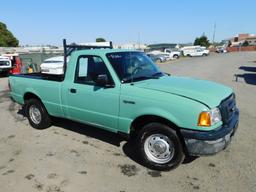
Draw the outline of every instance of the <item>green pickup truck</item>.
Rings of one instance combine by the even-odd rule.
[[[171,170],[183,162],[185,155],[197,156],[214,154],[225,149],[228,145],[238,126],[239,116],[239,111],[236,106],[235,95],[231,88],[213,82],[183,77],[176,77],[162,72],[145,53],[138,51],[115,49],[104,47],[99,48],[64,44],[64,75],[56,77],[44,75],[40,73],[15,75],[9,77],[9,84],[12,98],[18,103],[24,105],[27,117],[32,127],[42,129],[51,126],[51,117],[60,117],[91,125],[96,128],[101,128],[116,133],[128,136],[136,141],[136,152],[145,166],[158,170]],[[69,51],[69,58],[67,63],[68,48],[74,51]]]

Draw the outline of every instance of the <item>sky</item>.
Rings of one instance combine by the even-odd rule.
[[[214,23],[216,23],[215,41],[219,41],[233,36],[239,33],[256,33],[256,16],[255,12],[256,0],[154,0],[68,0],[16,0],[8,1],[6,0],[1,2],[0,21],[5,23],[10,31],[19,39],[21,45],[61,45],[63,37],[69,42],[94,42],[97,37],[102,37],[116,44],[133,43],[186,43],[193,42],[196,37],[200,36],[204,33],[212,42],[214,27]]]

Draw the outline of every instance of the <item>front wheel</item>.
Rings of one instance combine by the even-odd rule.
[[[138,150],[138,154],[139,154],[143,164],[147,167],[152,169],[164,171],[165,170],[170,170],[175,168],[179,166],[183,161],[185,157],[182,145],[176,131],[167,126],[163,124],[157,123],[151,123],[144,126],[139,132],[137,136]]]
[[[9,73],[8,71],[2,71],[1,73],[0,71],[0,76],[4,77],[8,77]]]
[[[51,120],[49,115],[46,109],[42,103],[37,99],[31,99],[26,102],[26,115],[29,121],[30,125],[34,128],[39,129],[43,129],[47,128],[51,126]]]
[[[161,63],[163,61],[160,59],[156,59],[156,63]]]

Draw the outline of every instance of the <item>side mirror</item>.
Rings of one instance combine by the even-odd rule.
[[[97,86],[106,87],[108,83],[109,79],[108,81],[108,76],[105,74],[100,74],[99,76],[98,74],[96,81],[95,82]]]

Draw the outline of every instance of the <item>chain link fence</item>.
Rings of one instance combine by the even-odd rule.
[[[27,54],[21,54],[19,55],[23,64],[24,65],[22,70],[23,72],[28,71],[29,67],[31,69],[32,67],[33,72],[39,72],[40,70],[40,64],[46,59],[57,56],[61,56],[63,54],[57,53],[31,53]]]

